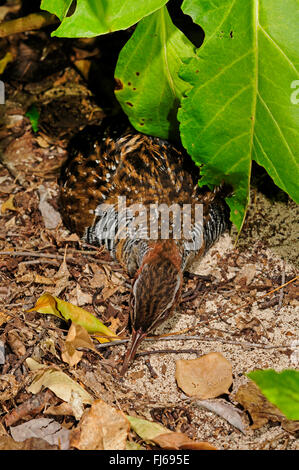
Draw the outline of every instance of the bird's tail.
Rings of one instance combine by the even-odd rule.
[[[129,365],[133,360],[136,354],[138,346],[142,340],[147,334],[143,332],[143,331],[140,327],[137,331],[133,330],[131,341],[131,342],[128,347],[126,354],[121,371],[120,372],[120,376],[123,376],[127,370]]]

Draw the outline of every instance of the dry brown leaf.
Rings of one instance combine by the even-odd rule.
[[[64,402],[59,405],[55,406],[49,406],[43,413],[47,415],[47,414],[55,416],[66,416],[64,415],[70,416],[74,416],[76,420],[78,420],[79,421],[83,414],[84,410],[84,406],[81,399],[80,395],[76,393],[73,393],[73,397],[69,403]]]
[[[196,396],[202,399],[214,398],[227,392],[232,383],[232,364],[220,353],[214,352],[202,356],[196,359],[188,360],[178,360],[176,363],[176,379],[179,387],[189,396]]]
[[[65,260],[64,259],[57,272],[54,276],[53,279],[55,283],[55,287],[51,288],[49,288],[50,293],[58,297],[63,290],[68,286],[70,277],[70,273],[68,269],[67,264]]]
[[[62,360],[70,365],[70,367],[73,367],[79,363],[82,358],[83,354],[83,352],[76,350],[72,343],[69,342],[65,342],[62,348],[61,355]]]
[[[49,406],[46,410],[44,410],[43,414],[47,415],[47,414],[55,416],[66,416],[64,415],[70,416],[74,416],[74,412],[72,407],[70,403],[69,403],[64,402],[59,405],[56,406],[54,405]]]
[[[61,222],[61,217],[59,213],[46,201],[49,197],[48,190],[42,185],[38,188],[40,200],[39,205],[39,209],[42,215],[45,227],[48,229],[55,229]]]
[[[29,438],[34,437],[40,438],[45,440],[51,445],[57,445],[61,450],[65,450],[69,449],[69,431],[61,426],[60,424],[52,419],[46,418],[38,418],[26,422],[14,427],[10,427],[10,431],[12,436],[15,441],[20,442],[24,441]]]
[[[284,416],[280,410],[267,400],[258,387],[254,382],[251,381],[246,384],[240,386],[235,396],[235,400],[239,402],[249,413],[252,419],[253,423],[250,427],[252,429],[259,429],[269,421],[276,422],[281,422],[283,428],[291,432],[294,432],[299,429],[299,422],[289,420]]]
[[[3,450],[57,450],[59,446],[53,446],[48,443],[43,439],[37,438],[33,438],[27,439],[22,442],[17,442],[13,440],[10,436],[2,436],[0,439],[0,451]]]
[[[82,291],[79,284],[77,284],[75,290],[76,288],[76,296],[77,302],[76,302],[79,307],[84,306],[82,305],[92,304],[92,295],[88,293]]]
[[[62,350],[61,356],[64,362],[68,363],[72,367],[79,363],[84,353],[76,349],[80,347],[90,349],[98,353],[86,329],[80,325],[72,323],[67,336],[64,344]]]
[[[36,274],[35,275],[34,282],[38,284],[48,285],[52,285],[56,282],[52,279],[42,275]]]
[[[92,406],[86,411],[84,413],[77,428],[71,433],[71,446],[75,447],[81,450],[124,450],[126,447],[126,441],[130,426],[128,421],[123,412],[112,407],[100,399],[93,402]]]
[[[12,350],[18,357],[22,357],[26,353],[26,349],[24,344],[23,343],[20,339],[20,335],[18,331],[19,330],[10,330],[7,334],[7,341]]]
[[[18,211],[18,208],[14,206],[14,196],[12,193],[7,200],[1,205],[1,214],[3,214],[8,210],[14,211]]]
[[[170,433],[161,434],[156,437],[152,440],[162,448],[166,450],[183,450],[181,449],[190,450],[219,450],[208,442],[200,441],[195,441],[191,439],[186,435],[182,433],[176,432],[168,432]]]

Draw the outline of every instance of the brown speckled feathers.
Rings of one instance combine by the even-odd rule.
[[[117,259],[134,279],[132,290],[132,308],[130,313],[133,330],[133,340],[126,357],[122,371],[123,375],[134,355],[140,340],[150,331],[154,329],[171,314],[180,297],[182,282],[182,273],[195,258],[203,255],[229,225],[229,212],[221,190],[212,191],[201,189],[197,186],[198,169],[184,152],[164,140],[138,133],[125,123],[104,121],[100,126],[90,126],[74,138],[69,147],[69,157],[62,169],[60,180],[60,208],[64,223],[69,230],[75,232],[87,242],[95,245],[104,244],[113,257]],[[203,220],[201,224],[201,240],[199,245],[194,244],[198,237],[199,225],[194,224],[192,235],[193,248],[189,246],[183,236],[178,239],[170,233],[169,239],[163,239],[160,228],[155,232],[156,236],[142,237],[143,232],[137,231],[134,236],[120,237],[119,220],[116,213],[110,210],[102,211],[103,203],[114,210],[119,200],[119,196],[126,197],[126,206],[142,203],[147,212],[153,204],[171,206],[175,204],[181,208],[184,204],[194,207],[199,204],[203,204]],[[113,231],[116,225],[117,231]]]

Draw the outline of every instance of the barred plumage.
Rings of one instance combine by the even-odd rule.
[[[112,123],[108,120],[97,126],[88,127],[71,142],[69,150],[69,157],[62,170],[60,180],[60,205],[64,223],[72,231],[77,233],[87,242],[94,245],[104,245],[114,258],[118,260],[133,278],[131,319],[133,330],[133,339],[123,367],[123,374],[134,355],[139,342],[147,334],[168,318],[179,300],[182,282],[182,274],[195,259],[203,255],[229,225],[229,211],[221,191],[200,190],[197,184],[198,169],[184,152],[168,142],[158,138],[140,134],[121,121]],[[169,239],[163,239],[164,220],[159,218],[160,212],[167,213],[171,207],[173,211]],[[198,204],[203,204],[203,220],[198,221],[196,216]],[[190,223],[188,237],[184,231],[183,223]],[[134,212],[137,207],[139,225]],[[121,204],[125,197],[125,205]]]

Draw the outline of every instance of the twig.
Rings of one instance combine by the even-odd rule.
[[[16,19],[2,22],[0,25],[0,38],[19,33],[34,30],[38,30],[46,26],[54,24],[59,22],[59,20],[56,16],[44,11],[42,11],[37,13],[33,13],[21,18]]]
[[[155,370],[154,370],[152,365],[149,359],[147,359],[146,358],[145,363],[149,370],[151,377],[155,379],[156,377],[157,379],[158,375]],[[145,354],[139,353],[139,355],[143,355]]]
[[[284,293],[284,288],[282,288],[280,292],[278,305],[277,310],[277,312],[279,312],[282,306]],[[283,259],[282,266],[282,277],[281,281],[283,285],[285,282],[285,262]]]
[[[136,357],[155,354],[166,354],[170,353],[177,354],[186,353],[195,354],[199,354],[199,351],[196,349],[164,349],[158,350],[160,349],[157,350],[143,351],[136,354]]]
[[[77,264],[81,265],[84,263],[79,261],[79,260],[72,257],[65,257],[61,255],[37,252],[23,251],[0,251],[0,255],[14,256],[35,257],[41,258],[56,259],[62,260],[66,259],[68,262]],[[95,263],[104,264],[113,264],[113,262],[95,259],[92,258],[91,260],[97,262]],[[89,260],[89,257],[85,259]]]
[[[220,338],[209,338],[201,336],[196,336],[178,335],[176,336],[166,336],[160,337],[144,338],[143,342],[144,341],[170,340],[193,340],[201,342],[219,342],[225,344],[230,344],[247,348],[273,349],[277,349],[284,348],[288,349],[291,345],[280,345],[276,346],[265,344],[261,344],[242,341],[233,341]],[[129,339],[125,339],[121,340],[116,340],[116,341],[99,344],[95,348],[102,348],[124,344],[130,341]]]

